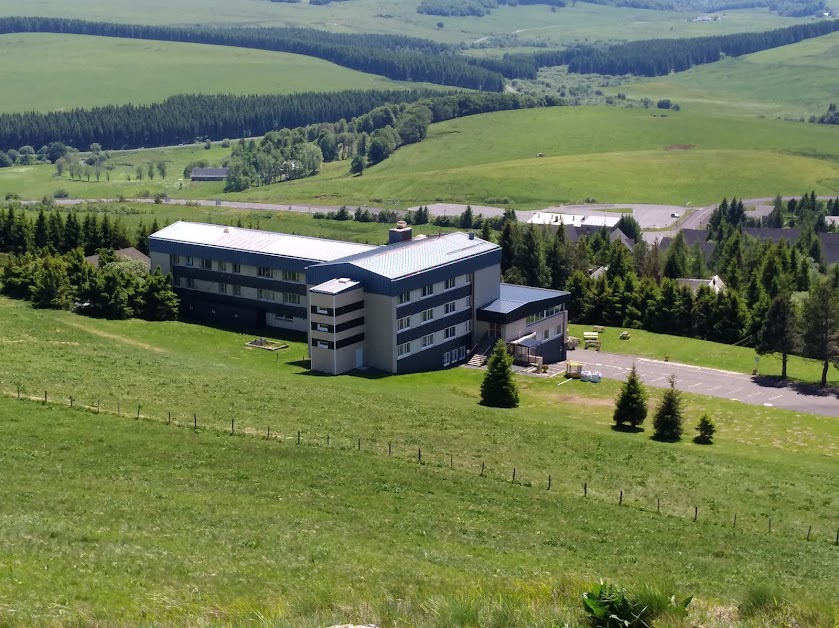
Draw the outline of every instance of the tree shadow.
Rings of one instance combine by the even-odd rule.
[[[711,445],[713,444],[713,440],[709,438],[701,436],[697,436],[693,438],[693,442],[696,444],[701,445]]]
[[[802,395],[818,397],[835,397],[839,400],[839,388],[831,385],[823,386],[817,383],[805,382],[789,379],[783,379],[779,376],[759,375],[751,378],[754,383],[762,387],[777,389],[788,389]]]
[[[674,438],[670,438],[661,436],[654,435],[650,436],[650,439],[658,442],[667,443],[675,443],[680,441],[681,437]]]
[[[645,431],[643,427],[621,424],[613,424],[611,427],[612,430],[616,432],[636,434],[641,433]]]

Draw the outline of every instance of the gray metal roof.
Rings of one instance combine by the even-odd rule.
[[[499,298],[485,306],[478,309],[481,311],[502,314],[507,314],[529,304],[552,299],[559,297],[570,296],[569,292],[501,283]]]
[[[340,241],[259,230],[232,227],[221,225],[178,221],[161,229],[150,237],[160,240],[187,244],[202,245],[231,250],[257,253],[282,257],[327,262],[380,248],[375,246]]]
[[[341,263],[347,263],[375,274],[391,279],[397,279],[417,274],[460,261],[498,249],[497,245],[461,232],[457,232],[433,237],[417,238],[413,240],[381,247],[340,260]]]
[[[325,282],[311,288],[312,292],[328,294],[337,294],[354,289],[360,286],[360,282],[345,278],[337,278]]]

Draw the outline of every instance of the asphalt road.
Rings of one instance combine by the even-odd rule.
[[[570,359],[582,362],[586,370],[599,371],[606,379],[625,380],[630,369],[634,363],[644,384],[660,388],[668,388],[671,374],[676,375],[676,386],[680,391],[728,399],[753,405],[779,408],[814,414],[839,417],[839,390],[821,390],[816,386],[805,386],[785,385],[775,378],[754,377],[739,373],[676,363],[602,352],[587,351],[579,349],[568,355]]]

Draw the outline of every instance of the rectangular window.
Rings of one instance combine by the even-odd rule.
[[[218,286],[218,290],[220,294],[227,294],[227,284],[225,283],[219,283]]]
[[[459,348],[459,359],[461,360],[465,360],[466,356],[466,348],[467,347],[463,346]]]
[[[299,294],[283,293],[283,303],[288,304],[299,305],[301,301],[301,298]]]
[[[467,296],[466,299],[466,308],[471,308],[472,306],[472,298],[471,296]]]
[[[282,270],[282,279],[286,281],[295,282],[300,282],[300,273],[290,271]]]
[[[411,294],[410,292],[406,292],[399,295],[399,304],[401,305],[407,303],[411,301]]]
[[[330,315],[329,310],[328,308],[321,307],[317,307],[316,309],[316,313],[320,315]]]
[[[430,296],[434,294],[434,286],[435,285],[432,284],[425,286],[422,289],[422,298]]]
[[[398,328],[398,331],[402,331],[406,329],[409,329],[411,325],[411,321],[410,317],[404,317],[399,319],[397,324]]]
[[[193,266],[193,257],[191,256],[186,256],[185,259],[185,265],[188,266]]]
[[[421,346],[423,348],[432,346],[434,343],[434,334],[429,334],[421,337]]]
[[[556,325],[556,334],[557,336],[561,336],[562,334],[562,325],[558,325],[557,327]]]
[[[179,256],[174,254],[170,254],[170,266],[174,266],[179,264],[180,263]]]
[[[545,340],[549,339],[550,335],[550,329],[546,329],[543,333],[543,339]]]
[[[411,344],[412,343],[409,342],[398,345],[397,349],[397,353],[398,357],[401,357],[407,355],[411,352]]]
[[[456,279],[454,278],[450,278],[445,281],[444,290],[449,290],[454,288],[456,283]]]
[[[258,267],[258,273],[257,273],[259,277],[273,278],[273,270],[269,267]]]
[[[327,349],[329,348],[329,346],[328,342],[324,341],[317,341],[317,346],[318,348]]]
[[[472,323],[471,320],[467,320],[465,323],[465,332],[467,332],[467,333],[471,332],[472,327]]]
[[[236,263],[233,263],[232,266],[232,272],[235,273],[241,273],[241,268],[240,264]]]
[[[322,332],[329,332],[329,328],[327,325],[323,324],[318,324],[317,327],[317,331]]]
[[[445,314],[450,314],[455,312],[456,310],[456,302],[452,302],[446,303],[444,307]]]
[[[259,288],[261,289],[257,289],[257,298],[260,300],[265,300],[274,301],[274,295],[273,291],[266,290]]]
[[[293,322],[294,318],[291,316],[275,313],[274,316],[275,320],[286,322]]]
[[[202,258],[201,263],[201,268],[203,269],[207,269],[211,270],[212,268],[212,260],[204,258]]]
[[[434,311],[433,309],[429,309],[424,311],[423,311],[421,316],[422,322],[426,322],[430,321],[434,319]]]
[[[233,284],[233,295],[237,296],[241,296],[241,286],[237,284]]]
[[[447,339],[454,338],[456,334],[456,326],[452,326],[447,328],[444,331],[444,339]]]
[[[227,266],[226,262],[222,261],[218,261],[217,263],[217,267],[218,271],[225,272],[227,271]]]
[[[472,283],[473,281],[473,274],[471,273],[469,273],[465,275],[465,282],[467,285]]]
[[[444,367],[449,366],[451,361],[450,356],[450,352],[446,351],[448,352],[444,352],[443,357],[443,365]]]
[[[189,277],[188,279],[187,277],[187,288],[194,289],[195,287],[195,283],[193,278]]]

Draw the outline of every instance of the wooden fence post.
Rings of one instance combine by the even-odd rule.
[[[17,399],[20,400],[20,388],[21,390],[20,384],[17,384]]]
[[[485,468],[485,464],[483,461],[482,463],[480,475],[480,477],[483,477],[484,475]]]
[[[327,449],[330,445],[330,437],[327,433],[326,439],[326,443]]]
[[[167,425],[170,425],[171,423],[171,411],[168,411]]]
[[[418,463],[422,464],[421,452],[421,448],[418,448]]]
[[[194,413],[194,430],[197,430],[197,413]]]
[[[142,406],[138,405],[137,410],[137,419],[141,418],[140,417],[140,413],[141,407]]]
[[[811,524],[808,529],[807,538],[806,540],[809,541],[810,539],[812,528]]]
[[[97,400],[97,414],[101,413],[100,412],[100,402],[101,401]]]
[[[392,454],[392,443],[389,442],[388,445],[388,456],[390,457]]]
[[[584,497],[587,497],[587,483],[584,483]]]
[[[698,517],[698,507],[695,506],[695,509],[694,522],[696,522]]]
[[[736,528],[737,520],[737,513],[735,513],[734,516],[733,527]]]
[[[73,408],[73,401],[74,401],[72,396],[71,395],[69,399],[70,401],[70,408]]]
[[[120,403],[118,400],[118,417],[121,416],[121,412]]]
[[[44,396],[44,405],[46,405],[48,400],[48,397],[47,392],[45,389]]]
[[[301,434],[300,430],[298,430],[297,435],[297,445],[300,446],[301,444]]]
[[[548,476],[548,486],[547,490],[551,490],[552,479],[550,473]]]
[[[358,438],[357,445],[357,450],[360,451],[361,447],[361,438]]]
[[[453,469],[453,456],[454,455],[450,454],[450,469]]]
[[[771,535],[772,529],[772,520],[770,516],[768,523],[768,531]]]
[[[516,479],[516,468],[513,468],[512,478],[512,482],[515,483]]]
[[[235,434],[235,422],[234,424],[235,419],[233,418],[231,418],[231,435]]]
[[[660,498],[657,498],[657,513],[660,513]]]
[[[267,429],[267,435],[266,439],[269,440],[270,440],[270,425]]]
[[[623,490],[621,490],[620,493],[619,502],[619,506],[622,506],[623,498]]]

